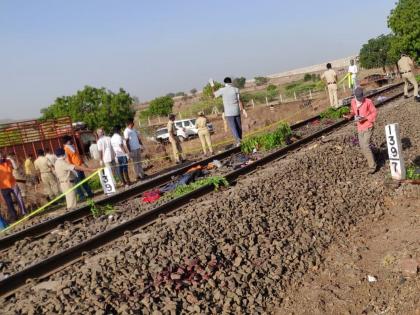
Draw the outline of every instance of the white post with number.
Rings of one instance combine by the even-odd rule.
[[[108,167],[106,167],[100,171],[98,175],[99,175],[101,184],[103,188],[105,194],[111,194],[116,192],[115,184],[111,169]]]
[[[402,155],[402,145],[400,137],[399,128],[399,124],[390,124],[385,126],[386,137],[387,141],[388,153],[390,162],[391,174],[392,178],[398,180],[405,179],[406,173],[404,162]]]

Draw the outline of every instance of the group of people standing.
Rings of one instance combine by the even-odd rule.
[[[24,200],[27,188],[39,183],[43,185],[44,193],[48,200],[52,200],[65,192],[66,205],[68,209],[75,208],[78,203],[94,196],[91,188],[86,180],[85,172],[95,172],[97,168],[88,166],[78,152],[71,136],[67,135],[62,138],[63,147],[57,148],[53,154],[49,149],[37,149],[37,157],[34,161],[32,154],[28,156],[21,166],[14,154],[5,155],[0,152],[0,188],[1,194],[6,204],[7,212],[7,218],[0,215],[0,228],[5,227],[27,213]],[[89,148],[93,158],[97,160],[101,167],[110,167],[116,177],[120,178],[123,184],[127,186],[131,184],[128,169],[128,161],[132,160],[134,171],[138,180],[147,178],[141,164],[141,151],[143,146],[138,132],[134,127],[134,122],[130,119],[122,135],[120,126],[114,127],[112,137],[107,136],[102,128],[97,130],[98,140]],[[20,211],[15,210],[14,198],[17,202]],[[77,183],[82,183],[75,189],[71,190]]]
[[[241,112],[246,118],[247,115],[240,97],[239,89],[232,85],[232,81],[230,77],[225,77],[224,82],[225,86],[215,90],[213,81],[210,82],[214,98],[222,97],[224,109],[223,119],[226,120],[228,125],[235,140],[235,145],[239,147],[242,140],[242,135]],[[199,112],[195,123],[195,127],[198,131],[198,136],[200,140],[202,148],[204,154],[210,153],[211,156],[214,153],[210,133],[208,126],[209,121],[203,112]],[[177,129],[175,124],[176,114],[169,114],[167,127],[174,160],[177,164],[181,163],[186,159],[177,133]]]
[[[121,180],[122,184],[126,186],[131,185],[128,169],[128,163],[131,159],[133,166],[134,172],[136,176],[136,180],[141,180],[147,177],[141,165],[141,152],[144,148],[138,131],[134,127],[134,120],[129,120],[123,133],[121,135],[121,126],[114,126],[111,136],[106,135],[103,129],[101,128],[96,131],[97,135],[97,141],[92,142],[89,149],[92,159],[99,162],[100,166],[111,168],[115,177]]]
[[[413,96],[416,101],[420,102],[420,97],[418,87],[418,83],[415,78],[414,74],[414,70],[415,66],[413,61],[406,53],[402,53],[400,58],[397,63],[400,74],[404,82],[404,97],[409,98],[408,90],[410,83],[413,87]],[[332,68],[331,63],[327,63],[326,68],[328,69],[321,75],[321,79],[325,81],[327,88],[331,107],[335,108],[339,108],[338,93],[338,77],[336,72]],[[358,68],[354,60],[350,60],[350,64],[348,68],[348,75],[349,88],[354,89],[358,86],[357,76],[358,72]]]
[[[354,98],[351,100],[350,113],[344,117],[350,120],[354,118],[357,128],[359,145],[363,154],[367,161],[369,174],[374,174],[377,170],[377,166],[373,152],[370,143],[377,116],[377,111],[374,104],[370,99],[365,97],[363,89],[358,85],[357,78],[358,69],[353,60],[351,60],[348,70],[349,83],[349,87],[353,89],[353,94]],[[409,99],[408,89],[410,83],[413,87],[413,96],[415,101],[420,101],[420,96],[418,93],[418,84],[414,75],[414,64],[411,58],[403,52],[398,62],[398,68],[404,83],[404,97]],[[338,78],[336,73],[332,68],[332,66],[329,62],[326,66],[327,69],[320,78],[326,81],[331,107],[336,108],[340,106],[338,102],[337,92],[338,88],[337,86]]]

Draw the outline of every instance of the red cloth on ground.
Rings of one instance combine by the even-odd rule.
[[[151,190],[153,191],[148,191],[143,194],[143,196],[142,201],[146,203],[152,203],[159,199],[161,196],[159,192],[159,190]]]

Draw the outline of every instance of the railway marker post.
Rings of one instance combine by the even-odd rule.
[[[388,150],[388,154],[390,162],[391,176],[394,179],[398,180],[405,179],[406,173],[404,161],[402,155],[402,146],[399,129],[399,124],[390,124],[385,126],[386,137]]]
[[[98,174],[99,175],[101,184],[105,194],[107,195],[109,194],[116,193],[116,191],[114,179],[112,175],[111,169],[108,167],[103,168]]]

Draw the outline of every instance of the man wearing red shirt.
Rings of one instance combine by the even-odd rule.
[[[352,99],[351,103],[350,114],[344,117],[348,119],[354,118],[357,125],[359,144],[362,152],[368,162],[369,172],[371,174],[375,173],[377,168],[373,153],[370,147],[370,142],[373,130],[377,115],[377,111],[373,103],[370,99],[364,97],[364,93],[362,87],[357,87],[354,92],[355,98]]]
[[[16,167],[12,161],[8,159],[0,153],[0,189],[2,196],[6,203],[8,212],[8,219],[12,222],[16,220],[18,216],[15,210],[13,202],[12,195],[14,195],[17,201],[22,214],[26,214],[26,210],[20,190],[16,183],[16,179],[13,175],[13,171]]]

